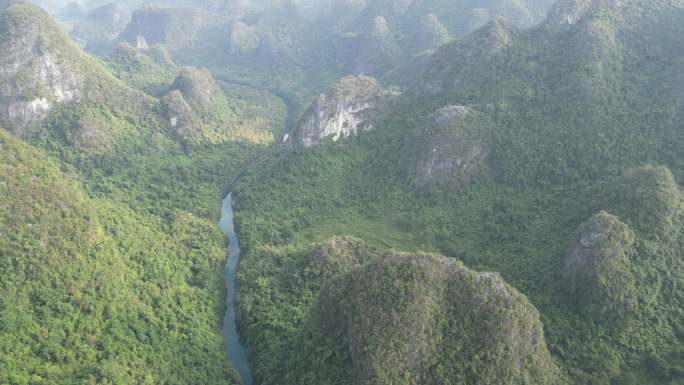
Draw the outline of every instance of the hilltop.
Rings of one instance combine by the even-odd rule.
[[[99,63],[79,49],[44,11],[27,3],[19,2],[0,13],[0,54],[10,59],[3,62],[0,80],[2,91],[0,98],[0,125],[23,137],[46,136],[56,141],[66,143],[71,146],[99,152],[110,151],[122,141],[145,135],[144,128],[155,124],[154,100],[130,88],[114,77]]]
[[[680,243],[684,233],[681,226],[682,143],[678,120],[682,110],[679,76],[682,58],[682,4],[676,1],[561,1],[554,6],[543,23],[525,30],[501,18],[439,48],[419,65],[400,68],[381,81],[386,89],[394,79],[403,92],[381,113],[364,113],[364,121],[373,120],[373,129],[299,149],[282,148],[252,168],[237,186],[236,216],[245,248],[244,275],[255,266],[255,257],[266,244],[273,250],[258,262],[258,266],[277,266],[279,250],[304,249],[307,242],[323,240],[331,236],[353,235],[378,248],[411,252],[432,251],[460,260],[475,271],[494,271],[539,309],[550,355],[572,384],[644,383],[670,384],[682,378],[682,305]],[[329,302],[309,315],[321,333],[310,340],[343,334],[328,327],[327,313],[353,311],[353,295],[344,288],[356,281],[348,276],[333,290],[350,296],[326,294]],[[280,368],[268,355],[254,354],[258,375],[272,382]],[[352,369],[384,367],[373,360],[387,356],[379,355],[350,358]],[[326,361],[303,361],[300,369],[325,383],[338,383],[311,368]],[[328,344],[331,362],[345,362],[341,340]],[[405,372],[408,379],[421,374],[419,365]],[[245,330],[264,319],[260,316],[246,321]],[[250,287],[257,298],[266,289]],[[374,380],[360,377],[354,383]]]

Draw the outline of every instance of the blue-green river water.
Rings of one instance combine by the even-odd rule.
[[[241,378],[243,385],[252,385],[253,379],[248,363],[247,354],[247,350],[242,344],[239,337],[236,319],[235,298],[235,283],[236,269],[240,256],[239,242],[234,227],[234,222],[232,204],[232,196],[230,193],[223,201],[221,209],[221,214],[219,225],[228,238],[229,243],[228,250],[228,257],[225,268],[225,277],[227,293],[227,306],[222,331],[227,358],[238,372]]]

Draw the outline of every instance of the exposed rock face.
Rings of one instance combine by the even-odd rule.
[[[607,3],[614,0],[601,0],[597,1],[587,0],[561,0],[556,3],[549,11],[545,24],[548,28],[561,28],[564,26],[571,26],[577,24],[584,16],[589,9],[596,3]]]
[[[634,276],[630,269],[630,255],[635,239],[635,235],[630,228],[616,217],[606,212],[602,211],[580,226],[574,239],[566,255],[564,265],[564,275],[571,298],[577,301],[578,308],[589,316],[599,319],[616,319],[632,312],[637,304]]]
[[[168,120],[168,126],[172,134],[178,139],[183,140],[187,140],[197,136],[201,132],[202,126],[202,122],[192,108],[187,102],[180,90],[174,90],[165,95],[161,100],[164,114]]]
[[[56,103],[76,101],[81,96],[85,78],[71,62],[67,52],[58,49],[61,44],[69,44],[44,11],[25,3],[20,3],[9,7],[0,16],[0,57],[4,58],[0,64],[0,124],[16,134],[23,135],[29,126],[44,119]]]
[[[421,189],[433,184],[449,188],[459,188],[468,185],[475,179],[483,175],[488,168],[488,155],[489,151],[486,137],[493,126],[492,122],[482,114],[462,106],[452,105],[441,108],[429,116],[427,123],[418,131],[414,149],[415,155],[412,160],[412,179]]]
[[[144,36],[138,35],[135,39],[134,45],[137,49],[142,50],[146,50],[150,49],[150,46]]]
[[[479,273],[469,270],[460,263],[441,256],[423,255],[388,255],[332,280],[323,290],[304,329],[302,345],[297,347],[300,357],[299,365],[309,383],[342,384],[391,384],[395,383],[418,384],[556,384],[556,371],[546,347],[538,312],[526,297],[508,286],[497,273]]]
[[[355,133],[360,129],[370,129],[371,127],[364,123],[365,115],[375,107],[382,92],[381,86],[375,79],[363,76],[348,76],[339,80],[326,94],[320,95],[304,116],[301,126],[286,140],[307,147],[318,144],[323,138],[330,137],[335,141]]]

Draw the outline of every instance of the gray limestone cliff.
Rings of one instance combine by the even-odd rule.
[[[365,121],[369,113],[378,103],[382,96],[383,90],[378,81],[372,78],[363,76],[347,76],[337,81],[326,94],[321,94],[303,117],[301,125],[292,133],[286,137],[284,141],[308,147],[320,143],[324,138],[331,137],[333,141],[350,136],[360,130],[370,129],[372,126]]]
[[[0,15],[0,55],[3,59],[0,63],[0,124],[15,134],[23,135],[28,127],[44,119],[53,107],[58,103],[76,101],[81,97],[85,80],[83,73],[70,55],[76,47],[64,37],[46,13],[39,8],[20,2],[6,8]],[[64,45],[68,49],[61,49]]]
[[[136,135],[143,126],[156,124],[157,116],[154,112],[155,100],[129,87],[116,78],[97,61],[80,49],[45,11],[28,3],[20,2],[5,9],[0,15],[0,55],[3,59],[0,63],[0,125],[17,135],[27,137],[42,133],[59,140],[65,140],[68,145],[89,151],[109,151],[118,140],[123,140],[127,134]],[[126,124],[133,121],[146,123],[138,125]]]
[[[411,178],[414,184],[423,189],[432,185],[437,185],[444,188],[455,189],[465,187],[477,178],[484,177],[489,169],[489,146],[487,138],[494,124],[486,115],[474,110],[460,105],[451,105],[439,109],[428,117],[426,123],[419,128],[416,134],[416,140],[412,145],[412,149],[407,149],[407,153],[414,153],[407,168],[411,171]]]

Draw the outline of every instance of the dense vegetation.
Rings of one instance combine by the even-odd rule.
[[[235,376],[223,358],[221,338],[217,331],[221,322],[223,284],[221,274],[224,257],[223,238],[212,222],[177,209],[164,218],[132,209],[116,200],[89,197],[84,187],[75,177],[63,174],[55,163],[39,152],[2,131],[0,137],[2,164],[2,197],[0,249],[1,258],[0,335],[0,382],[11,384],[44,384],[205,383],[224,384],[235,383]]]
[[[257,145],[237,120],[268,110],[275,121],[269,131],[253,132],[261,143],[271,140],[285,113],[272,99],[248,88],[239,100],[235,90],[216,87],[217,98],[231,106],[232,129],[240,132],[219,143],[188,146],[174,138],[166,125],[159,100],[132,87],[168,89],[178,73],[171,61],[166,63],[172,77],[161,77],[153,70],[145,71],[121,58],[115,72],[129,84],[114,77],[105,66],[76,47],[43,11],[21,2],[0,13],[0,48],[23,53],[4,56],[9,67],[17,60],[27,60],[26,78],[18,79],[3,73],[4,103],[22,102],[41,94],[49,98],[52,108],[45,117],[13,130],[25,139],[0,131],[0,383],[5,384],[234,384],[239,380],[225,358],[220,330],[224,308],[223,264],[225,257],[225,240],[216,225],[219,204],[229,184],[264,145]],[[72,77],[79,97],[69,102],[49,95]],[[54,61],[50,77],[41,76],[39,53]],[[163,50],[144,53],[153,56],[154,64],[163,58]]]
[[[17,125],[9,113],[1,115],[10,133],[0,129],[0,384],[102,383],[107,384],[233,384],[239,381],[223,355],[219,330],[224,298],[221,272],[226,244],[216,225],[220,198],[233,187],[242,258],[238,271],[238,316],[257,384],[484,384],[680,385],[684,377],[684,227],[682,216],[684,85],[684,5],[680,0],[560,1],[540,26],[521,30],[539,20],[549,1],[209,1],[199,5],[190,0],[139,9],[121,32],[81,29],[82,33],[101,40],[103,60],[84,54],[43,11],[19,1],[0,1],[0,112],[45,99],[51,110]],[[373,73],[389,88],[387,105],[369,110],[372,129],[334,143],[329,137],[313,148],[273,143],[297,121],[317,92],[349,71]],[[121,1],[127,12],[147,1]],[[62,83],[78,97],[64,101]]]
[[[297,362],[288,369],[294,384],[440,384],[444,383],[493,384],[563,384],[544,342],[542,326],[536,311],[525,297],[506,285],[499,275],[488,273],[476,273],[467,269],[459,262],[433,255],[405,255],[392,253],[334,279],[324,287],[304,328],[301,345],[296,345]]]
[[[541,313],[547,346],[572,384],[677,384],[684,378],[682,263],[681,191],[676,181],[681,181],[681,100],[680,84],[682,5],[679,1],[600,3],[568,1],[556,5],[545,24],[523,32],[499,20],[437,52],[419,81],[410,81],[400,104],[374,130],[334,144],[330,141],[312,149],[278,149],[250,170],[237,186],[237,217],[245,253],[238,285],[246,338],[254,350],[256,376],[265,383],[276,383],[283,366],[281,342],[261,339],[262,335],[299,335],[311,327],[304,322],[313,307],[281,282],[279,271],[296,272],[310,245],[336,235],[351,235],[366,240],[373,248],[436,251],[460,260],[473,269],[500,272],[506,282],[524,293]],[[434,161],[446,171],[445,178],[418,184],[422,165]],[[449,106],[453,110],[466,110],[465,118],[453,120],[442,126],[434,124],[436,111]],[[322,317],[336,310],[337,298],[314,309]],[[337,357],[334,343],[317,352],[317,357]],[[297,378],[311,372],[305,364],[289,374]],[[335,379],[321,377],[328,369],[313,372],[324,383],[337,383]],[[471,152],[485,155],[474,162],[462,162]],[[577,247],[596,237],[597,245]],[[572,256],[582,262],[575,270]]]

